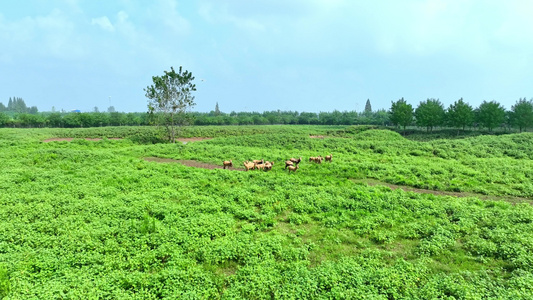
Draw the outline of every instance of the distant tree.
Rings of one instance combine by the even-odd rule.
[[[0,112],[0,127],[4,127],[8,122],[10,118],[6,113],[2,112]]]
[[[98,113],[99,111],[99,109],[96,105],[93,109],[93,112]]]
[[[4,104],[0,102],[0,112],[6,111],[7,109],[7,108]]]
[[[380,125],[384,126],[389,125],[390,121],[390,115],[385,109],[382,109],[375,111],[371,120],[371,124],[374,125]]]
[[[416,124],[422,127],[426,127],[428,132],[433,130],[434,127],[443,125],[444,120],[445,112],[444,108],[441,102],[437,99],[427,99],[426,101],[422,101],[416,109],[415,112]]]
[[[172,66],[170,71],[164,71],[164,76],[152,76],[153,85],[148,86],[145,90],[148,101],[148,113],[153,116],[153,120],[159,125],[165,126],[169,141],[174,143],[177,132],[181,126],[188,124],[190,120],[187,110],[195,105],[194,98],[191,93],[197,89],[193,82],[194,78],[191,72],[184,70],[180,67],[177,73]]]
[[[464,131],[466,126],[471,126],[474,121],[474,110],[469,104],[464,102],[462,98],[461,98],[449,106],[447,110],[447,115],[446,113],[447,120],[450,126],[460,128]]]
[[[109,113],[109,124],[112,126],[120,126],[124,125],[125,121],[125,115],[122,113],[116,112],[113,112]]]
[[[35,106],[31,106],[31,107],[27,109],[29,114],[37,114],[38,112],[38,108]]]
[[[515,125],[519,127],[520,133],[522,130],[532,126],[533,124],[533,100],[528,101],[524,98],[518,100],[515,105],[512,106],[510,114],[510,118],[511,124]]]
[[[63,121],[60,113],[58,112],[54,112],[47,116],[47,123],[52,127],[62,127],[63,123]]]
[[[367,114],[372,113],[372,109],[371,104],[369,99],[367,99],[365,106],[364,113]]]
[[[298,124],[314,124],[318,122],[318,116],[316,113],[312,113],[302,112],[298,117]]]
[[[501,125],[505,120],[505,109],[498,102],[494,101],[488,102],[484,100],[477,110],[477,120],[482,126],[487,128],[491,133],[493,128]]]
[[[67,128],[75,128],[83,126],[80,119],[81,113],[66,113],[62,118],[63,125]]]
[[[282,121],[281,115],[281,111],[279,110],[277,111],[273,111],[265,112],[263,113],[265,117],[268,120],[269,124],[280,124]],[[229,115],[232,116],[232,114]],[[234,113],[233,111],[232,113]]]
[[[219,116],[221,113],[219,109],[219,106],[217,101],[216,103],[215,110],[214,112],[215,116]]]
[[[36,114],[22,113],[23,114],[18,114],[16,118],[19,122],[20,127],[35,127],[33,128],[39,127],[43,127],[45,123],[46,119],[41,116]]]
[[[109,106],[107,110],[108,113],[112,113],[116,111],[114,107],[115,106]]]
[[[142,120],[138,114],[134,113],[127,113],[125,117],[125,121],[126,125],[131,126],[137,126],[141,124],[142,122]]]
[[[110,116],[112,113],[97,112],[93,112],[92,114],[91,112],[92,120],[92,126],[100,127],[103,126],[109,126],[110,124]]]
[[[28,109],[23,99],[19,97],[15,97],[11,98],[10,96],[7,108],[8,111],[11,111],[19,113],[27,113],[28,111]]]
[[[411,125],[413,121],[413,108],[411,104],[407,104],[405,100],[402,98],[397,101],[393,102],[389,112],[390,116],[390,121],[394,124],[398,126],[402,126],[405,133],[406,126]]]

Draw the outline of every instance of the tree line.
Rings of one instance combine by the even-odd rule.
[[[469,128],[493,130],[497,128],[515,128],[521,132],[530,129],[533,125],[533,99],[520,98],[508,111],[496,101],[484,101],[478,108],[474,108],[462,99],[456,101],[447,108],[437,99],[429,99],[420,102],[416,109],[402,98],[392,103],[389,110],[381,110],[373,111],[368,99],[363,112],[350,111],[312,112],[282,111],[278,110],[261,112],[233,112],[227,113],[221,112],[217,104],[214,111],[208,112],[187,112],[188,124],[199,125],[272,125],[276,124],[287,125],[291,124],[310,125],[367,125],[398,126],[405,130],[407,126],[418,126],[432,132],[434,128],[456,128],[461,131]],[[105,112],[99,112],[97,108],[92,112],[38,112],[36,107],[28,108],[21,98],[10,98],[7,107],[0,102],[0,127],[59,127],[68,128],[118,126],[140,126],[153,125],[160,113],[131,113],[117,112],[112,109]]]
[[[388,112],[384,110],[367,113],[358,113],[354,111],[339,111],[314,113],[291,111],[277,111],[263,112],[245,112],[217,113],[213,111],[208,113],[200,112],[187,112],[188,124],[199,125],[286,125],[299,124],[306,125],[356,125],[360,124],[379,125],[391,125]],[[162,114],[111,112],[42,112],[33,114],[23,113],[7,114],[0,111],[0,127],[27,128],[53,127],[62,128],[78,128],[112,126],[146,126],[154,124],[154,120]]]
[[[394,125],[403,127],[404,131],[407,126],[415,125],[419,127],[425,127],[429,133],[436,127],[451,127],[464,130],[468,127],[480,128],[484,128],[491,132],[494,128],[503,127],[507,129],[516,128],[521,132],[533,126],[533,100],[526,100],[526,98],[520,98],[508,111],[499,103],[495,101],[483,101],[478,108],[474,109],[471,105],[465,102],[462,98],[456,101],[446,109],[438,99],[428,99],[425,101],[421,101],[416,109],[402,98],[392,104],[390,111],[389,109],[390,121]]]

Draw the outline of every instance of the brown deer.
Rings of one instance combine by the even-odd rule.
[[[230,168],[228,167],[233,167],[232,160],[228,160],[230,161],[223,161],[223,169]]]

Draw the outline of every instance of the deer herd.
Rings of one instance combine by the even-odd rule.
[[[268,171],[272,169],[274,162],[266,161],[263,159],[259,160],[245,161],[243,163],[246,171],[253,170],[261,170]],[[291,171],[294,172],[299,169],[299,163],[303,160],[300,156],[298,159],[294,158],[289,158],[291,159],[285,161],[285,165],[284,169],[290,173]],[[309,157],[309,162],[313,162],[319,164],[324,160],[328,162],[332,162],[332,153],[324,157],[320,156],[314,157]],[[223,161],[223,169],[229,168],[233,166],[232,160]]]

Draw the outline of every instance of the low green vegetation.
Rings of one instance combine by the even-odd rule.
[[[209,137],[213,139],[181,144],[159,143],[150,127],[122,127],[67,129],[0,129],[0,299],[92,299],[97,298],[120,299],[403,299],[531,299],[533,295],[533,185],[533,133],[447,139],[409,140],[394,132],[373,127],[319,126],[219,126],[183,128],[182,137]],[[146,162],[145,157],[191,160],[219,165],[230,158],[237,169],[244,169],[242,161],[262,158],[276,163],[270,172],[195,168],[173,163]],[[393,190],[385,186],[370,186],[360,182],[365,179],[435,191],[452,191],[523,199],[520,203],[505,201],[486,201],[474,196],[462,198]],[[303,157],[297,173],[287,173],[282,162],[292,157]],[[309,156],[333,156],[333,162],[310,163]],[[42,142],[53,137],[74,137],[73,141]],[[89,142],[86,138],[104,138]]]

